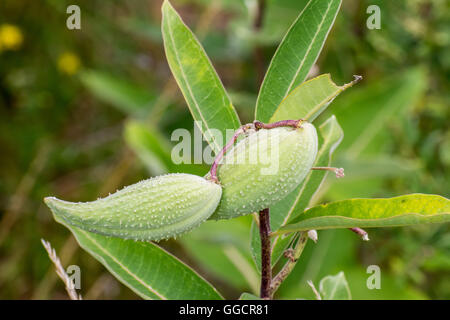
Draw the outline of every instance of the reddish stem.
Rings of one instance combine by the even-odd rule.
[[[292,127],[297,128],[301,127],[302,122],[304,122],[307,120],[301,119],[297,120],[282,120],[277,122],[266,124],[256,120],[253,123],[256,129],[271,129],[279,127],[289,126]]]
[[[363,229],[356,227],[354,228],[349,228],[349,230],[353,231],[355,233],[360,236],[362,240],[367,241],[369,241],[368,233]]]
[[[217,183],[219,183],[217,175],[217,169],[220,162],[223,158],[225,154],[233,145],[239,136],[240,135],[244,133],[253,127],[253,124],[245,124],[235,131],[234,135],[221,151],[219,153],[216,157],[212,165],[210,170],[211,180]]]
[[[330,171],[334,172],[337,178],[341,178],[345,176],[343,168],[327,167],[312,167],[311,170],[321,170]]]
[[[288,126],[296,128],[300,128],[302,123],[307,120],[302,119],[297,120],[284,120],[268,124],[266,124],[256,120],[252,123],[243,125],[238,129],[235,132],[233,136],[219,153],[216,157],[211,167],[210,172],[210,179],[216,183],[219,183],[217,175],[217,171],[219,163],[223,158],[225,154],[234,144],[239,136],[244,133],[251,129],[271,129],[279,127],[283,127]]]
[[[270,231],[270,220],[269,209],[267,208],[259,211],[259,226],[261,245],[261,278],[260,297],[263,299],[271,299],[271,284],[272,280],[271,261],[271,254]]]

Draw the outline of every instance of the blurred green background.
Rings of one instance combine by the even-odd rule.
[[[68,30],[66,9],[73,1],[49,0],[44,1],[2,0],[0,7],[0,299],[67,299],[66,294],[40,242],[42,237],[52,243],[65,266],[76,263],[82,270],[82,296],[87,299],[130,299],[138,297],[113,278],[100,263],[80,249],[68,230],[56,223],[42,201],[44,196],[53,195],[72,201],[93,200],[139,180],[166,172],[178,171],[205,174],[209,167],[200,165],[175,165],[170,162],[171,132],[177,128],[193,129],[193,120],[166,63],[160,31],[160,0],[102,1],[76,1],[81,9],[81,30]],[[362,75],[364,80],[338,97],[317,123],[333,112],[344,129],[345,137],[334,158],[335,165],[345,167],[347,176],[339,181],[329,176],[316,202],[358,197],[384,197],[416,192],[450,195],[450,94],[450,3],[445,0],[345,0],[312,75],[330,73],[337,84],[350,82],[354,74]],[[369,230],[371,242],[363,242],[348,230],[319,232],[319,243],[309,243],[295,270],[278,292],[277,298],[314,298],[305,280],[312,280],[316,285],[323,276],[344,270],[354,299],[450,299],[450,235],[448,225],[427,225],[418,227]],[[279,42],[306,2],[302,0],[172,0],[173,4],[201,41],[229,92],[243,123],[252,121],[259,84]],[[258,278],[249,250],[251,217],[223,222],[208,222],[183,238],[160,243],[197,270],[229,298],[237,298],[243,290],[250,292],[257,290]],[[381,30],[370,30],[366,27],[367,7],[376,3],[381,9]],[[380,265],[382,278],[380,290],[367,290],[367,266]],[[262,2],[263,6],[261,25],[256,21]]]

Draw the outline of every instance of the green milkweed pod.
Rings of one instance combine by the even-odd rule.
[[[218,167],[217,172],[218,179],[222,187],[222,199],[216,211],[210,219],[228,219],[262,210],[271,206],[288,195],[302,182],[313,165],[317,154],[318,144],[317,132],[314,126],[307,122],[302,122],[298,128],[286,127],[278,127],[270,129],[262,129],[249,135],[234,146],[224,157]],[[254,155],[258,155],[256,161]]]
[[[196,227],[209,217],[215,210],[221,198],[222,190],[218,184],[197,176],[188,174],[170,174],[149,179],[129,186],[104,198],[92,202],[78,203],[68,202],[52,197],[44,198],[45,202],[54,214],[56,220],[81,229],[104,235],[144,241],[166,239],[186,232]]]

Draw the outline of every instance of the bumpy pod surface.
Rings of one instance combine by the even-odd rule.
[[[45,202],[52,211],[56,219],[73,226],[89,231],[109,236],[146,241],[173,237],[193,229],[205,220],[214,212],[221,198],[222,190],[219,185],[198,176],[187,174],[170,174],[149,179],[129,186],[104,198],[92,202],[78,203],[68,202],[52,197],[45,198]]]
[[[218,168],[217,174],[223,190],[221,201],[216,211],[210,219],[227,219],[259,211],[269,207],[285,197],[301,183],[313,165],[317,154],[318,144],[317,132],[313,125],[305,122],[300,128],[282,127],[267,130],[262,129],[249,135],[233,147],[225,156]],[[256,161],[254,155],[258,155]]]

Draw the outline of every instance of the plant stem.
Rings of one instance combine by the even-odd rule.
[[[264,0],[258,0],[256,12],[253,25],[254,29],[254,30],[258,31],[262,28],[264,15],[265,13],[266,5],[266,1]]]
[[[272,296],[274,292],[276,292],[283,281],[287,278],[294,268],[299,258],[300,257],[308,239],[308,235],[307,232],[301,232],[298,241],[293,249],[289,249],[285,252],[285,256],[289,259],[278,274],[274,278],[271,284],[270,292]]]
[[[343,168],[327,167],[312,167],[311,170],[319,170],[330,171],[334,172],[337,178],[341,178],[344,177],[344,170]]]
[[[253,124],[245,124],[240,127],[240,128],[236,130],[233,136],[215,158],[210,170],[210,172],[211,180],[217,183],[219,183],[217,175],[217,169],[220,162],[223,158],[226,152],[232,147],[239,136],[240,135],[253,128]]]
[[[271,261],[271,254],[270,231],[270,220],[269,209],[267,208],[259,211],[259,226],[261,245],[261,278],[260,297],[263,299],[271,299],[271,284],[272,280]]]
[[[355,233],[360,236],[362,240],[367,241],[369,241],[368,233],[363,229],[356,227],[352,228],[349,228],[349,230],[353,231]]]
[[[274,128],[287,126],[297,128],[301,127],[301,124],[307,120],[301,119],[297,119],[299,120],[282,120],[277,122],[266,124],[256,120],[253,123],[256,129],[272,129]]]
[[[46,250],[51,260],[54,264],[56,269],[57,274],[64,283],[67,292],[71,300],[82,300],[81,295],[78,295],[75,289],[74,283],[72,279],[68,275],[65,270],[60,260],[55,251],[51,246],[51,244],[43,239],[40,240],[42,244]]]

